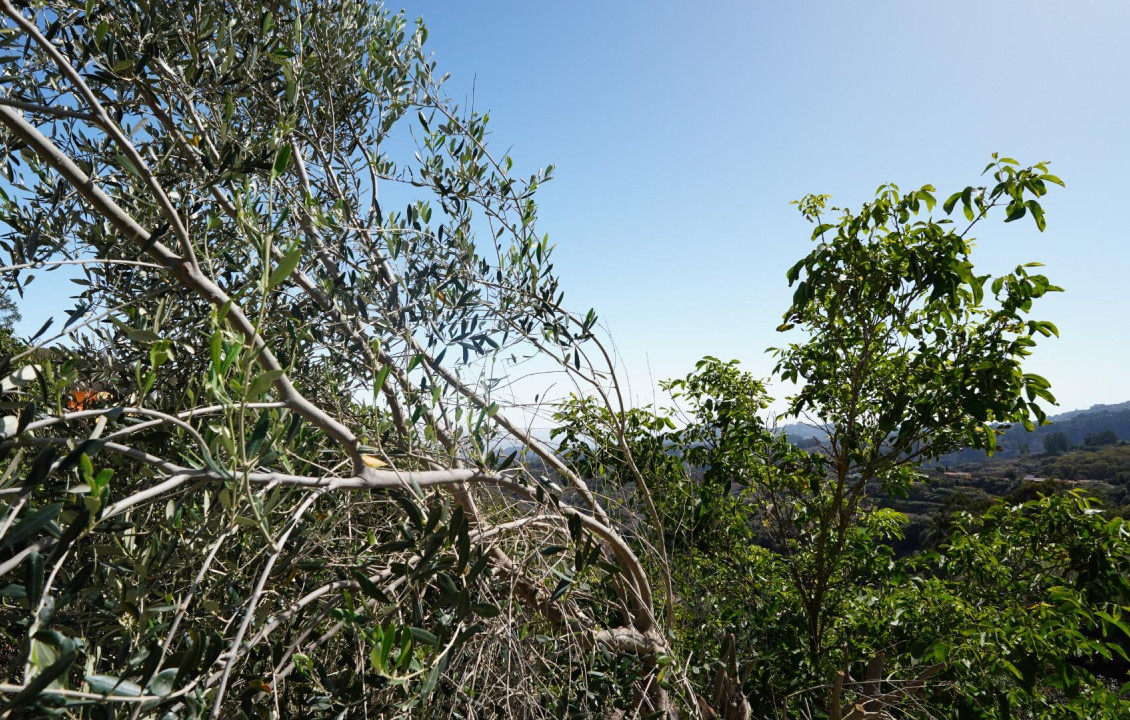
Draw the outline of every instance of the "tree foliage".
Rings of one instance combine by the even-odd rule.
[[[424,45],[427,29],[368,2],[0,2],[0,222],[6,281],[19,292],[39,274],[67,266],[81,270],[73,310],[6,360],[0,565],[4,660],[1,713],[201,717],[523,713],[527,716],[668,708],[670,681],[656,678],[666,641],[656,621],[650,578],[582,476],[524,432],[528,417],[507,415],[507,382],[531,356],[583,387],[609,388],[612,376],[594,334],[596,314],[574,315],[563,306],[547,236],[536,231],[535,193],[553,168],[519,176],[512,158],[489,149],[487,116],[451,103]]]
[[[1053,456],[1062,454],[1070,450],[1071,446],[1070,442],[1064,433],[1060,432],[1056,432],[1044,438],[1043,443],[1044,454]]]
[[[801,383],[786,412],[819,426],[826,440],[804,451],[777,434],[761,415],[769,403],[764,384],[732,363],[708,357],[688,377],[666,383],[674,407],[616,417],[575,398],[561,413],[561,453],[589,459],[609,480],[631,489],[616,448],[631,447],[636,465],[652,469],[663,534],[648,539],[667,542],[678,609],[675,652],[695,653],[690,676],[724,717],[1122,717],[1130,706],[1096,669],[1127,660],[1128,525],[1105,517],[1082,495],[1072,493],[992,506],[985,515],[958,514],[936,552],[900,559],[893,554],[907,521],[903,514],[876,505],[874,492],[904,494],[918,478],[921,462],[965,446],[993,453],[997,435],[1013,422],[1031,426],[1045,420],[1038,400],[1053,401],[1047,381],[1022,369],[1037,338],[1056,333],[1053,324],[1028,318],[1035,300],[1057,288],[1026,264],[999,278],[974,274],[970,230],[1002,206],[1007,222],[1029,213],[1044,227],[1040,198],[1049,182],[1059,184],[1043,164],[1023,169],[1011,159],[996,157],[986,170],[995,184],[956,192],[942,207],[947,216],[960,208],[967,222],[958,230],[948,216],[935,217],[932,186],[904,195],[893,184],[880,187],[875,201],[827,223],[827,197],[810,195],[799,203],[803,215],[815,223],[816,249],[788,271],[797,291],[780,331],[803,330],[806,338],[777,351],[779,377]],[[746,702],[728,702],[738,687]]]

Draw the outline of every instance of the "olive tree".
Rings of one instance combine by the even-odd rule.
[[[537,412],[517,407],[506,386],[529,360],[558,370],[572,386],[622,411],[609,356],[595,334],[596,315],[568,312],[553,268],[548,237],[537,232],[534,193],[553,167],[520,177],[510,156],[489,149],[486,116],[451,103],[424,46],[427,29],[363,0],[311,3],[0,0],[0,211],[5,283],[18,293],[44,272],[70,271],[79,287],[72,310],[6,359],[0,560],[1,714],[63,711],[91,717],[378,716],[397,714],[593,713],[605,708],[662,713],[687,695],[676,668],[658,672],[669,650],[654,608],[671,605],[669,582],[660,601],[637,553],[621,536],[586,477],[541,444],[526,428]]]

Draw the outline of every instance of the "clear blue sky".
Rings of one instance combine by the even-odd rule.
[[[1130,254],[1124,229],[1130,128],[1130,4],[1123,0],[1060,2],[701,2],[465,2],[423,0],[391,6],[426,18],[438,67],[452,73],[449,92],[491,112],[495,145],[511,148],[521,170],[556,163],[558,178],[541,189],[541,227],[556,245],[556,263],[573,309],[596,308],[619,346],[637,399],[649,400],[653,378],[685,374],[704,353],[738,359],[762,376],[772,367],[763,350],[786,339],[773,332],[791,296],[783,273],[809,249],[809,227],[788,203],[808,192],[831,193],[840,204],[856,205],[888,179],[906,187],[931,182],[944,194],[976,181],[993,150],[1030,162],[1046,159],[1069,186],[1047,197],[1048,231],[1040,235],[1029,222],[983,229],[975,258],[981,270],[998,272],[1030,259],[1047,263],[1047,275],[1068,291],[1039,305],[1037,316],[1058,323],[1063,339],[1043,343],[1029,367],[1051,378],[1064,410],[1130,399],[1130,345],[1125,327],[1130,307]],[[58,282],[44,280],[31,287],[22,330],[32,333],[61,298]]]
[[[1047,159],[1068,185],[1047,197],[1048,230],[1040,235],[1029,221],[982,228],[974,261],[984,271],[1004,271],[1023,261],[1038,260],[1066,292],[1037,305],[1037,316],[1057,322],[1063,338],[1039,346],[1030,368],[1051,378],[1063,409],[1129,400],[1130,247],[1125,229],[1130,153],[1130,2],[807,2],[460,2],[424,0],[390,5],[425,18],[438,67],[453,74],[448,91],[491,113],[495,144],[510,148],[525,168],[556,163],[558,177],[542,189],[540,226],[557,246],[555,258],[572,308],[596,307],[621,350],[637,396],[650,394],[649,379],[685,374],[703,354],[737,358],[760,375],[772,368],[764,349],[785,340],[773,331],[791,296],[783,273],[809,249],[809,227],[788,203],[808,192],[831,193],[840,204],[858,205],[884,180],[908,187],[930,182],[945,194],[975,182],[993,150],[1029,163]]]

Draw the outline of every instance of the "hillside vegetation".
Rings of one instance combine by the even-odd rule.
[[[1130,444],[1095,448],[1083,448],[1057,456],[1039,455],[927,470],[904,496],[890,496],[874,485],[871,492],[879,505],[905,513],[909,519],[904,537],[895,546],[902,555],[936,547],[944,537],[953,514],[958,511],[979,513],[999,502],[1014,504],[1040,497],[1082,492],[1100,501],[1099,506],[1108,517],[1130,517]]]
[[[1034,428],[1030,432],[1021,426],[1011,427],[997,439],[1001,448],[993,458],[1010,458],[1045,453],[1045,443],[1061,435],[1066,442],[1059,451],[1063,451],[1074,446],[1094,446],[1105,441],[1097,440],[1099,434],[1108,433],[1111,437],[1104,442],[1130,442],[1130,402],[1114,405],[1098,405],[1088,410],[1082,410],[1051,416],[1049,424]],[[954,465],[986,462],[984,453],[961,451],[947,455],[939,460],[944,464]]]
[[[536,202],[553,166],[529,171],[491,140],[487,116],[449,99],[424,26],[369,1],[0,1],[0,279],[12,298],[60,267],[76,274],[72,309],[28,337],[0,336],[0,719],[589,718],[824,720],[1111,719],[1130,717],[1127,686],[1130,591],[1130,524],[1115,514],[1125,449],[1101,429],[1047,438],[1048,457],[1007,457],[969,471],[930,469],[963,453],[991,454],[1023,427],[1035,433],[1055,401],[1050,380],[1028,371],[1029,356],[1058,329],[1036,311],[1057,287],[1036,262],[988,276],[973,265],[974,235],[1012,221],[1042,233],[1049,193],[1064,182],[1048,166],[994,154],[979,175],[947,191],[886,183],[856,209],[812,193],[795,203],[813,245],[784,275],[794,294],[779,322],[774,379],[797,387],[787,411],[828,428],[819,445],[799,447],[772,429],[766,382],[712,355],[665,383],[658,407],[633,407],[595,310],[568,307]],[[538,380],[576,393],[559,400],[512,395]],[[554,427],[548,443],[526,429],[544,420]]]

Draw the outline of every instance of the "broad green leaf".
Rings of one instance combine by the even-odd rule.
[[[499,616],[502,610],[496,605],[487,603],[473,604],[471,610],[477,615],[484,618],[491,618]]]
[[[22,707],[29,701],[37,697],[42,691],[56,683],[57,679],[63,676],[70,668],[76,657],[76,651],[72,650],[63,654],[48,667],[35,676],[24,688],[9,698],[0,709],[7,711]]]
[[[156,674],[150,681],[147,688],[149,693],[154,695],[161,696],[169,695],[174,690],[174,683],[179,672],[179,668],[167,668]]]

